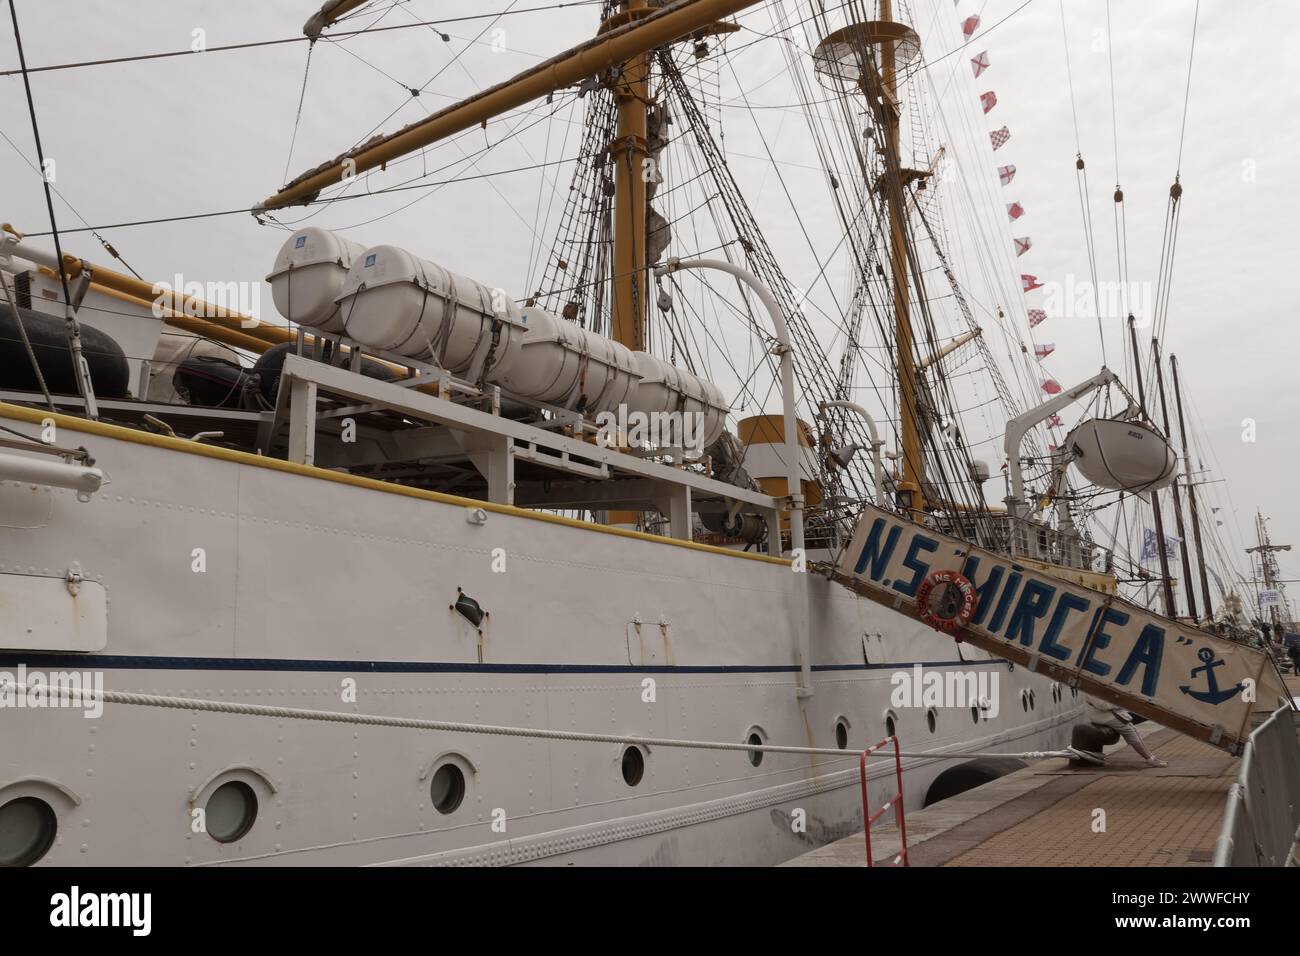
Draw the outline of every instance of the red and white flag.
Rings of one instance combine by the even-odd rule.
[[[1043,359],[1047,357],[1055,351],[1055,346],[1053,343],[1035,344],[1035,354],[1038,359]]]
[[[995,151],[1003,146],[1010,138],[1010,133],[1008,128],[1005,126],[997,130],[993,131],[989,134],[993,150]]]
[[[987,114],[997,103],[996,94],[992,91],[988,91],[980,95],[980,99],[984,113]]]
[[[1017,202],[1013,202],[1006,205],[1009,220],[1014,221],[1021,217],[1024,213],[1023,207]]]
[[[1050,428],[1058,428],[1063,427],[1063,423],[1059,415],[1054,414],[1046,421],[1046,426]]]
[[[1046,379],[1041,384],[1042,390],[1049,395],[1054,395],[1060,393],[1062,389],[1058,382],[1053,379]]]
[[[998,168],[998,172],[1001,183],[1004,186],[1009,185],[1016,175],[1016,169],[1015,165],[1002,166]]]
[[[1026,293],[1035,289],[1043,287],[1043,283],[1039,282],[1037,277],[1033,275],[1021,274],[1022,290]]]
[[[980,19],[978,15],[973,15],[965,19],[961,25],[964,36],[968,39],[971,37],[980,24]]]
[[[990,63],[987,51],[984,51],[971,59],[971,63],[974,77],[979,77],[983,71],[989,68]]]
[[[1029,327],[1034,327],[1046,320],[1047,316],[1045,310],[1039,309],[1029,309],[1028,314]]]
[[[1013,240],[1017,257],[1021,256],[1031,249],[1032,242],[1030,237],[1015,237]]]

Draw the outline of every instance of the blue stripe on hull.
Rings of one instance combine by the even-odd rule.
[[[615,665],[550,663],[501,663],[327,660],[183,657],[45,653],[29,655],[0,653],[0,668],[12,668],[22,664],[30,668],[94,670],[104,669],[320,672],[427,673],[538,673],[571,674],[676,673],[686,674],[745,673],[796,673],[798,665]],[[1005,659],[978,661],[914,661],[873,664],[833,664],[813,665],[812,670],[817,672],[909,669],[917,665],[928,668],[957,667],[969,668],[1005,664]]]

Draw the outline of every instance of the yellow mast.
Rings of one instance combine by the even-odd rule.
[[[359,146],[305,174],[259,204],[259,211],[310,201],[325,188],[472,127],[556,91],[571,86],[633,60],[658,47],[675,42],[755,4],[759,0],[680,0],[665,7],[650,8],[635,21],[607,30],[605,34],[558,55],[507,80],[393,133]]]
[[[615,173],[613,276],[613,339],[633,350],[644,350],[647,284],[646,259],[647,181],[653,171],[647,167],[648,151],[647,146],[650,54],[642,53],[622,64],[622,75],[615,88],[617,107],[617,136],[608,146]],[[625,0],[625,8],[601,24],[602,33],[648,15],[651,11],[647,0]]]
[[[924,370],[938,364],[942,359],[956,351],[957,349],[982,335],[982,328],[976,327],[970,331],[957,336],[944,346],[940,348],[930,357],[921,361],[917,368]]]
[[[647,183],[654,170],[647,167],[650,54],[654,49],[705,31],[718,30],[717,22],[756,4],[759,0],[681,0],[652,8],[648,0],[623,0],[623,8],[603,22],[596,37],[513,77],[389,135],[377,138],[305,173],[268,198],[255,211],[274,209],[313,200],[322,189],[467,129],[554,92],[595,77],[611,78],[618,111],[617,137],[608,145],[615,168],[613,278],[612,284],[613,338],[633,350],[645,350],[646,302],[649,288],[646,257]],[[327,1],[316,19],[325,24],[356,4]],[[634,512],[609,512],[612,523],[634,523],[638,517]]]
[[[315,40],[322,31],[332,25],[345,15],[363,4],[367,0],[326,0],[318,12],[313,15],[304,25],[303,30],[304,35]]]
[[[890,261],[894,295],[901,440],[901,453],[899,478],[896,484],[900,503],[913,512],[923,511],[926,504],[921,488],[924,475],[924,464],[917,393],[917,377],[914,359],[914,341],[911,323],[904,207],[897,90],[897,76],[894,40],[886,39],[881,43],[883,98],[881,113],[884,118],[888,156],[885,183],[890,223]],[[880,0],[881,19],[887,23],[892,20],[892,0]]]
[[[614,201],[612,288],[612,339],[635,351],[645,350],[646,284],[646,224],[648,212],[647,187],[649,76],[650,53],[644,52],[621,64],[621,75],[614,89],[617,111],[617,133],[608,148],[614,171],[615,194]],[[614,14],[601,25],[601,34],[646,16],[650,11],[647,0],[625,0],[624,9]],[[606,524],[635,527],[641,517],[637,511],[611,510],[605,514]]]

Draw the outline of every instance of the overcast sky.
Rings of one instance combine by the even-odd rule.
[[[308,51],[304,43],[36,74],[32,80],[45,151],[57,163],[58,212],[61,229],[104,224],[249,207],[295,174],[329,158],[376,130],[387,131],[518,71],[592,34],[596,13],[591,4],[485,20],[452,20],[510,8],[510,0],[411,0],[383,17],[384,26],[443,16],[450,43],[423,27],[316,45],[292,157],[289,150]],[[1271,516],[1274,541],[1300,543],[1296,304],[1292,286],[1300,251],[1295,224],[1300,218],[1300,77],[1296,5],[1282,0],[1241,3],[1201,0],[1181,172],[1185,192],[1164,349],[1177,354],[1209,468],[1228,483],[1205,487],[1241,568],[1257,505]],[[1079,283],[1090,278],[1076,186],[1074,115],[1066,69],[1061,0],[915,1],[907,16],[922,35],[930,77],[917,76],[904,96],[925,96],[933,140],[942,143],[970,200],[946,221],[955,259],[980,309],[1004,308],[1023,327],[1023,304],[1013,287],[1021,270],[1048,282]],[[1081,153],[1088,169],[1100,280],[1117,278],[1112,193],[1117,176],[1125,191],[1129,280],[1154,289],[1168,194],[1176,170],[1195,0],[1111,0],[1109,34],[1106,0],[1064,0]],[[548,167],[438,189],[336,203],[325,209],[280,214],[286,224],[306,216],[366,244],[394,242],[491,285],[524,292],[536,278],[534,232],[554,184],[567,191],[567,169]],[[208,46],[295,36],[318,0],[132,0],[124,5],[63,0],[17,0],[29,66],[190,48],[197,29]],[[733,170],[795,285],[814,287],[819,258],[808,249],[764,151],[771,147],[797,196],[802,217],[816,221],[830,210],[802,118],[792,109],[741,109],[736,77],[743,77],[751,106],[782,107],[795,101],[784,52],[772,41],[745,47],[722,72],[723,127]],[[102,231],[147,279],[261,280],[285,234],[242,215]],[[1037,341],[1056,345],[1044,372],[1067,386],[1094,374],[1102,361],[1096,319],[1056,316],[1033,331]],[[49,228],[39,179],[10,145],[0,140],[0,218],[32,233]],[[580,133],[581,109],[493,149],[477,171],[512,169],[571,153]],[[0,128],[30,160],[35,155],[20,77],[0,82]],[[492,128],[471,133],[388,175],[387,184],[448,163],[503,137]],[[997,281],[979,277],[972,236],[977,227],[1003,246]],[[86,233],[72,233],[64,248],[108,265],[102,248]],[[775,11],[761,7],[740,21],[752,31],[773,32]],[[1117,320],[1106,329],[1108,364],[1124,369]],[[17,67],[17,54],[5,10],[0,69]],[[1012,138],[996,155],[988,148],[987,131],[1006,125]],[[839,236],[830,221],[813,238],[823,258]],[[1032,237],[1032,250],[1017,261],[1009,253],[1011,235]],[[993,169],[1008,162],[1018,167],[1013,186],[1000,188]],[[986,49],[992,67],[973,80],[968,59]],[[982,24],[964,49],[959,23],[975,13]],[[1028,212],[1012,227],[1000,204],[1015,200]],[[368,25],[388,5],[382,0],[351,24]],[[978,94],[995,91],[998,105],[981,115]],[[1283,555],[1283,571],[1300,578],[1300,559]],[[1243,419],[1256,422],[1257,441],[1242,441]],[[728,41],[734,50],[758,37],[749,31]],[[548,5],[547,0],[515,0],[515,10]],[[417,101],[403,87],[426,87]],[[785,0],[791,14],[807,5]]]

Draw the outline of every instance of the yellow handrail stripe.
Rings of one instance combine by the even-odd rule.
[[[486,511],[567,526],[586,531],[643,540],[654,543],[717,554],[729,557],[789,566],[789,560],[631,530],[595,524],[571,518],[406,486],[230,449],[12,404],[0,401],[0,415],[36,425],[50,419],[59,428],[272,470],[461,507],[481,508]]]

